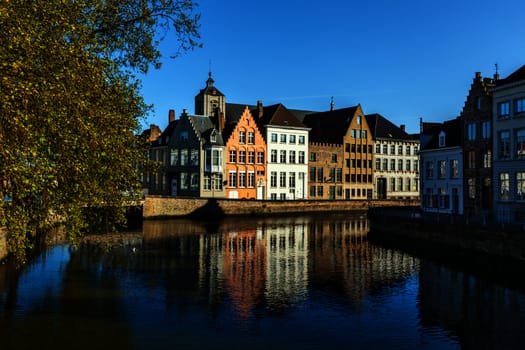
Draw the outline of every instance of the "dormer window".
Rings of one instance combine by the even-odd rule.
[[[210,136],[210,141],[211,143],[215,143],[217,142],[216,139],[216,135],[215,131],[213,131]]]
[[[441,131],[439,135],[439,147],[445,147],[446,143],[446,136],[445,132]]]

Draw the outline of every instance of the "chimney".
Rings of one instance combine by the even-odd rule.
[[[225,123],[225,116],[224,112],[223,112],[219,110],[219,130],[221,133],[224,129]]]
[[[406,128],[405,124],[401,124],[400,127],[400,128],[404,133]]]
[[[263,114],[263,104],[261,100],[258,100],[257,102],[258,118],[262,118]]]
[[[175,110],[171,109],[169,111],[169,123],[173,122],[175,119]]]
[[[478,79],[482,78],[481,77],[481,72],[476,72],[475,74],[475,78]]]

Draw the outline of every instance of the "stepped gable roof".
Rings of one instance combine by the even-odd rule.
[[[311,128],[309,139],[312,142],[316,142],[338,144],[342,144],[344,137],[346,134],[350,125],[351,121],[355,114],[359,106],[354,106],[346,108],[310,114],[306,115],[303,121],[305,125]]]
[[[381,115],[376,113],[367,115],[365,117],[374,139],[380,138],[381,139],[406,140],[411,139],[409,135],[399,127],[394,124]]]
[[[424,150],[444,148],[452,147],[457,146],[461,146],[463,142],[462,131],[462,123],[460,117],[447,121],[446,121],[438,127],[435,128],[430,141],[424,146]],[[445,147],[439,147],[439,136],[441,132],[445,132]]]
[[[507,78],[496,81],[496,86],[507,85],[505,84],[514,83],[520,81],[525,80],[525,65],[523,65],[517,70],[510,74]]]
[[[263,114],[262,118],[259,118],[259,125],[267,125],[288,127],[292,127],[305,128],[305,125],[300,121],[297,118],[291,111],[286,108],[283,104],[279,103],[271,106],[263,107]],[[253,116],[255,117],[259,114],[253,114],[253,113],[257,113],[257,110],[254,111],[251,111]]]
[[[254,109],[257,106],[242,104],[238,104],[226,103],[226,118],[224,128],[222,131],[224,141],[227,141],[233,132],[244,112],[247,106],[253,117],[254,115],[253,107]]]

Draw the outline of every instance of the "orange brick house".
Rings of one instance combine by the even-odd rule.
[[[235,199],[264,199],[266,176],[266,143],[248,107],[246,105],[241,115],[228,115],[227,122],[223,131],[223,136],[226,141],[225,149],[226,163],[226,198]]]

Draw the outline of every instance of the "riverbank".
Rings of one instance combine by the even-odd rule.
[[[219,199],[185,198],[156,196],[146,196],[143,203],[142,214],[144,219],[187,217],[200,217],[207,218],[212,217],[286,215],[302,213],[322,213],[333,212],[366,211],[371,207],[410,206],[419,205],[419,201],[387,200],[378,201],[356,200],[296,200],[290,201]]]
[[[445,258],[449,260],[457,260],[466,263],[486,264],[489,269],[493,263],[509,265],[518,264],[525,267],[525,236],[524,231],[485,226],[475,226],[455,223],[452,219],[441,218],[440,221],[424,219],[417,207],[412,208],[375,208],[369,211],[370,226],[369,239],[377,243],[406,250],[421,252],[428,256]]]

